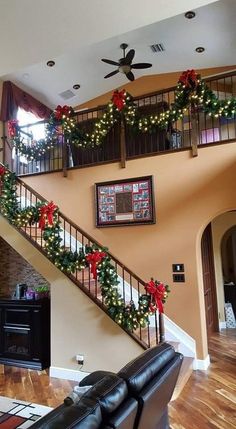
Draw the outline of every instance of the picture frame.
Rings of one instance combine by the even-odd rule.
[[[153,176],[140,177],[95,183],[95,194],[96,216],[96,227],[103,227],[124,226],[152,224],[156,223],[154,201]]]

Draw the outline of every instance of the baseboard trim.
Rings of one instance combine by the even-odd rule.
[[[56,367],[51,366],[49,372],[50,377],[69,380],[76,381],[80,382],[83,378],[89,374],[89,373],[77,370],[68,369],[64,368]]]
[[[219,328],[220,330],[225,329],[226,329],[226,321],[222,321],[224,322],[220,321],[219,324]]]
[[[196,370],[201,370],[206,371],[208,368],[210,364],[210,358],[208,354],[207,357],[204,359],[203,360],[199,359],[195,359],[193,363],[193,369]]]

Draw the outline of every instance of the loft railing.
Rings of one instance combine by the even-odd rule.
[[[115,267],[119,282],[118,288],[122,297],[127,304],[132,300],[137,303],[141,294],[145,294],[145,282],[141,279],[113,255],[107,252],[111,259],[111,263]],[[104,247],[59,211],[59,220],[61,224],[61,236],[62,240],[61,245],[69,251],[75,252],[79,252],[80,248],[85,248],[86,245],[90,246],[95,244],[101,248]],[[150,325],[146,328],[140,328],[133,333],[127,332],[140,344],[141,344],[145,349],[164,341],[164,333],[163,314],[155,314],[150,317]],[[78,286],[101,308],[108,314],[101,292],[98,280],[94,280],[90,273],[89,267],[81,271],[77,270],[74,274],[70,274],[64,273]],[[41,202],[46,202],[46,200],[29,186],[19,179],[17,179],[17,194],[20,207],[22,209],[28,206],[33,206]],[[24,226],[20,228],[20,232],[37,248],[46,256],[47,256],[44,246],[44,242],[41,231],[37,224]]]
[[[19,155],[17,151],[13,153],[12,168],[18,175],[63,170],[85,166],[118,161],[123,158],[130,159],[152,155],[168,151],[177,151],[213,143],[230,141],[236,139],[236,118],[230,119],[220,117],[208,116],[205,112],[197,111],[194,118],[188,109],[182,118],[169,126],[167,130],[157,130],[151,134],[136,134],[128,126],[125,130],[125,147],[122,148],[121,135],[121,123],[116,123],[107,136],[102,145],[94,149],[79,148],[63,140],[63,136],[58,136],[58,144],[43,156],[35,161],[28,161]],[[154,114],[166,111],[174,101],[175,87],[174,87],[133,98],[141,115]],[[236,71],[204,79],[216,96],[221,99],[226,99],[236,95]],[[105,106],[95,108],[77,112],[75,116],[77,121],[85,131],[90,132],[94,126],[96,120],[102,116]],[[30,125],[31,132],[39,123]],[[28,125],[21,130],[30,129]]]

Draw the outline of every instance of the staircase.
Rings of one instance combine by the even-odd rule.
[[[172,344],[176,350],[181,352],[186,355],[175,393],[174,398],[176,398],[191,374],[193,361],[195,356],[195,347],[194,340],[185,333],[166,317],[161,314],[154,313],[150,318],[150,324],[144,328],[140,327],[133,332],[126,330],[127,334],[131,336],[135,341],[145,349],[149,348],[156,345],[165,339]],[[121,262],[110,253],[106,252],[109,256],[118,276],[118,290],[125,302],[132,300],[136,305],[141,294],[145,293],[145,282],[137,276],[131,271]],[[60,237],[62,238],[61,245],[66,250],[73,252],[83,249],[87,246],[96,245],[102,248],[100,244],[60,212],[58,214],[61,227]],[[95,280],[91,274],[89,267],[82,270],[83,271],[76,270],[75,273],[64,272],[91,300],[110,316],[104,303],[100,285],[97,279]],[[44,198],[27,185],[21,180],[17,178],[16,187],[17,199],[19,208],[23,210],[27,207],[36,205],[39,203],[46,202]],[[42,231],[37,222],[33,225],[28,224],[22,227],[18,228],[21,234],[46,256],[45,243],[42,235]],[[168,328],[164,338],[164,320]],[[185,335],[186,339],[187,345],[182,340],[181,335]]]

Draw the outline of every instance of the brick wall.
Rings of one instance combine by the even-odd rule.
[[[30,286],[36,286],[40,284],[45,284],[49,285],[47,281],[18,253],[0,236],[0,298],[5,297],[11,297],[15,289],[16,283],[24,283]]]

